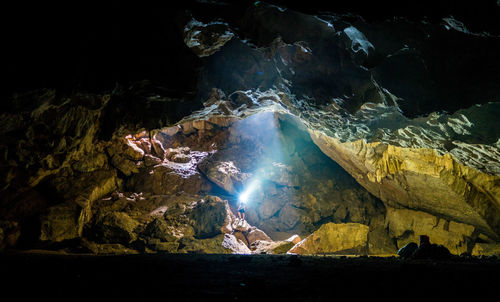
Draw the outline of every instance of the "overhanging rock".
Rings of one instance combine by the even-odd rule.
[[[311,137],[324,153],[337,162],[357,180],[366,189],[390,206],[401,207],[423,211],[475,226],[486,235],[498,238],[500,234],[500,190],[497,184],[500,180],[499,176],[486,174],[469,167],[459,164],[450,154],[440,155],[434,150],[398,147],[379,142],[367,143],[363,140],[342,143],[339,139],[330,137],[317,130],[309,130]]]

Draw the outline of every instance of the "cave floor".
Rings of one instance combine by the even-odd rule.
[[[112,300],[145,301],[152,298],[164,301],[261,301],[332,301],[339,298],[355,299],[360,298],[419,299],[429,297],[436,298],[469,297],[475,299],[497,293],[500,260],[496,258],[478,259],[458,258],[444,261],[420,260],[404,260],[393,257],[351,257],[272,255],[224,255],[172,254],[101,256],[87,255],[67,255],[40,253],[19,253],[7,252],[0,255],[0,266],[3,278],[2,285],[2,296],[11,296],[20,302],[29,297],[41,301],[50,300],[79,301]]]

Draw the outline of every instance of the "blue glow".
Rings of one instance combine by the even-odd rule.
[[[252,193],[257,189],[260,184],[260,180],[257,178],[253,180],[252,180],[246,188],[239,196],[238,198],[240,202],[247,203]]]

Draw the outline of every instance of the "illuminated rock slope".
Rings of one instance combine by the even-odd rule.
[[[333,14],[309,15],[262,3],[249,6],[239,18],[225,18],[224,11],[211,17],[183,12],[175,21],[178,30],[173,45],[180,49],[186,71],[171,81],[186,91],[176,93],[146,79],[124,88],[118,84],[111,93],[75,93],[68,95],[49,89],[17,94],[2,105],[0,143],[3,159],[1,166],[0,248],[46,248],[101,253],[174,252],[227,253],[282,253],[288,251],[318,253],[394,254],[398,248],[426,233],[433,243],[444,244],[453,253],[495,254],[500,240],[500,124],[496,120],[500,113],[498,62],[496,55],[500,50],[500,37],[471,31],[453,17],[434,22],[397,18],[369,23],[358,16]],[[237,226],[234,214],[238,195],[250,189],[246,214],[249,227]],[[298,240],[293,234],[311,238],[323,238],[324,244]],[[348,237],[353,227],[359,236]]]

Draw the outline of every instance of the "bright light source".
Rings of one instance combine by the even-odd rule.
[[[239,199],[240,202],[245,203],[248,201],[249,197],[258,186],[260,184],[260,180],[259,179],[256,179],[252,180],[245,190],[240,194],[238,199]]]
[[[248,197],[250,192],[248,191],[246,191],[242,193],[239,197],[239,201],[245,203],[248,201]]]

